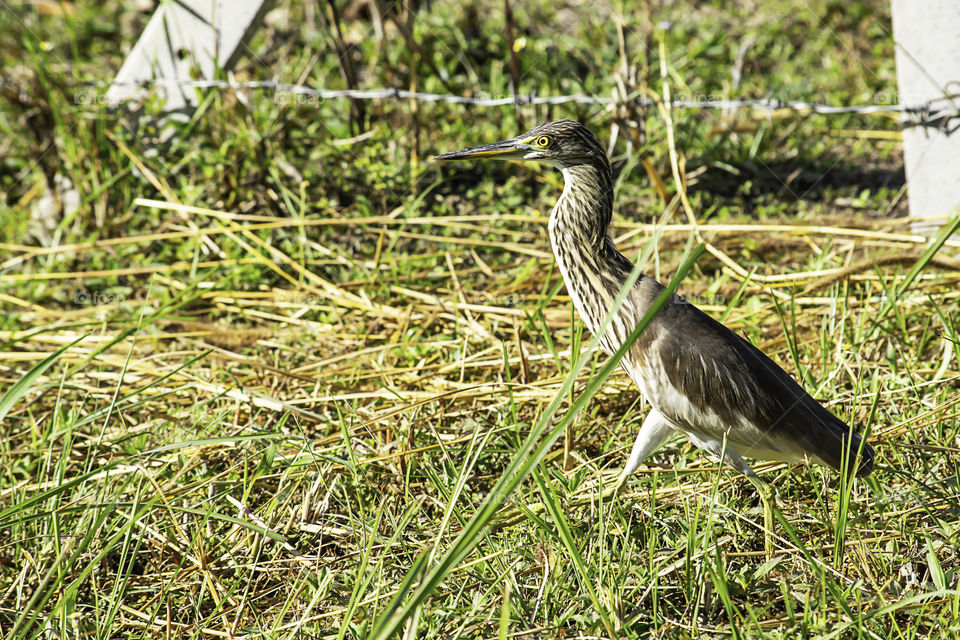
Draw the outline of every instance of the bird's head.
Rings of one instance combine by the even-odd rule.
[[[511,139],[446,153],[436,156],[436,160],[455,160],[479,158],[487,158],[543,161],[561,169],[582,164],[606,163],[607,159],[605,151],[598,140],[588,129],[578,122],[570,120],[558,120],[540,125],[523,134]]]

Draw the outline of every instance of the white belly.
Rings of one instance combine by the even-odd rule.
[[[725,447],[738,453],[753,458],[798,461],[806,458],[792,443],[777,435],[765,425],[757,425],[743,416],[738,416],[732,425],[711,409],[699,407],[669,381],[657,354],[657,345],[655,341],[648,351],[648,356],[642,364],[625,357],[620,364],[636,383],[651,406],[658,411],[673,428],[688,435],[697,446],[709,450],[721,450]],[[702,359],[701,366],[708,367],[709,363]]]

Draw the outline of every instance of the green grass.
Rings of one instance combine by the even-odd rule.
[[[122,3],[84,3],[59,16],[20,4],[1,8],[0,306],[0,627],[5,637],[532,638],[577,637],[948,638],[960,628],[957,570],[958,451],[957,247],[945,232],[925,241],[909,234],[896,120],[880,117],[675,110],[673,138],[699,236],[683,224],[664,118],[656,109],[618,113],[587,105],[483,109],[436,103],[293,101],[264,92],[207,91],[195,116],[161,145],[155,119],[118,117],[98,99],[149,16]],[[440,168],[428,159],[439,152],[516,135],[518,127],[562,116],[582,119],[606,142],[616,122],[617,207],[612,233],[625,253],[762,348],[840,416],[868,434],[879,455],[873,476],[847,484],[828,468],[756,464],[780,494],[774,558],[764,557],[763,508],[751,485],[679,439],[670,440],[615,497],[609,491],[648,408],[630,381],[605,357],[586,350],[592,339],[573,312],[551,255],[545,219],[563,184],[548,167],[490,163]],[[592,6],[538,1],[513,8],[521,93],[611,95],[623,73],[631,91],[662,93],[661,60],[674,99],[766,97],[844,104],[890,101],[896,86],[887,2]],[[389,9],[380,35],[366,5],[279,3],[234,71],[236,78],[345,88],[336,59],[345,53],[361,88],[390,86],[463,95],[512,95],[503,4],[481,1]],[[67,179],[80,207],[40,206]]]

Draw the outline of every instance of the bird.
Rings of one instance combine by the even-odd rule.
[[[758,489],[765,508],[765,531],[772,534],[774,490],[755,473],[743,457],[790,462],[816,462],[863,477],[873,471],[874,449],[846,423],[813,398],[789,374],[751,343],[677,294],[672,296],[660,309],[621,358],[620,365],[639,388],[650,406],[617,484],[618,488],[675,431],[685,435],[692,444],[746,476]],[[570,119],[544,123],[514,138],[436,155],[438,161],[467,160],[485,158],[543,162],[563,172],[564,188],[549,217],[548,230],[555,259],[573,303],[583,321],[607,354],[614,354],[666,288],[654,278],[642,273],[632,284],[602,334],[601,329],[619,293],[626,285],[635,265],[616,248],[608,232],[613,212],[613,172],[605,149],[586,126]]]

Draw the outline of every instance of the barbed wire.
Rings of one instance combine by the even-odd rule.
[[[516,105],[557,105],[569,103],[603,105],[619,104],[641,108],[653,107],[659,104],[654,99],[640,95],[621,97],[601,97],[579,94],[542,96],[532,93],[493,97],[485,96],[480,97],[412,91],[396,88],[354,89],[319,89],[303,85],[272,81],[182,80],[157,80],[148,82],[130,82],[112,83],[110,90],[89,98],[89,102],[96,101],[113,105],[137,100],[141,97],[129,92],[117,91],[125,88],[142,90],[183,88],[233,90],[258,90],[275,92],[275,103],[292,103],[340,99],[363,100],[414,100],[422,102],[438,102],[480,107],[498,107]],[[805,101],[782,100],[777,98],[745,99],[714,99],[708,95],[691,99],[680,97],[669,102],[672,108],[727,110],[753,109],[770,112],[781,110],[789,110],[827,115],[850,114],[868,115],[882,113],[898,113],[902,124],[917,124],[925,126],[944,127],[953,119],[960,119],[960,93],[952,93],[935,100],[912,104],[889,103],[852,105],[834,105]],[[88,89],[105,89],[103,85],[89,83]]]

